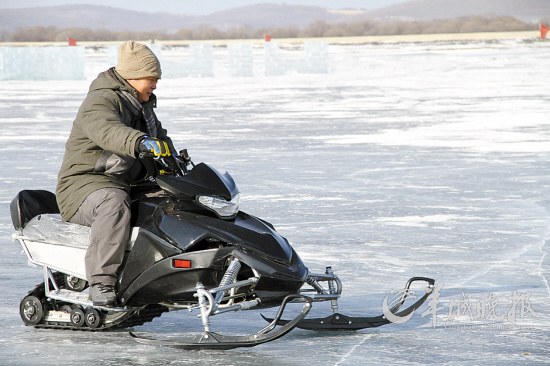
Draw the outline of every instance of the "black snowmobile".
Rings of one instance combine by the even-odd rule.
[[[195,165],[183,149],[177,157],[157,159],[157,174],[146,183],[136,186],[137,198],[132,203],[132,232],[117,285],[118,303],[115,307],[94,306],[88,298],[84,261],[90,228],[62,221],[53,193],[42,190],[22,190],[11,202],[10,208],[15,231],[12,238],[21,244],[30,262],[43,268],[44,281],[35,287],[20,303],[20,316],[26,325],[42,328],[101,330],[138,326],[168,311],[183,309],[198,311],[204,331],[176,340],[159,339],[143,333],[130,333],[137,341],[186,348],[215,348],[224,349],[253,346],[279,338],[296,327],[314,330],[355,330],[383,325],[407,317],[425,301],[434,286],[433,279],[418,277],[410,278],[403,291],[382,315],[374,317],[348,317],[338,312],[338,300],[342,291],[342,283],[329,266],[324,273],[311,273],[286,239],[279,234],[270,223],[239,210],[239,191],[229,172],[222,174],[205,163]],[[223,335],[210,331],[211,317],[228,312],[279,307],[274,318],[265,318],[269,324],[251,336]],[[313,302],[330,301],[333,313],[325,318],[306,319]],[[282,314],[289,303],[303,303],[293,320],[282,320]],[[425,283],[425,293],[417,299],[410,286],[416,282]],[[152,186],[163,191],[162,196],[142,194]],[[406,301],[411,302],[406,309],[401,310]]]

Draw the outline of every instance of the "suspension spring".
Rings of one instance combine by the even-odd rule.
[[[240,261],[235,257],[230,263],[219,285],[220,287],[224,286],[229,285],[234,282],[237,277],[239,270],[240,272],[241,265]],[[223,297],[225,291],[220,291],[216,293],[215,298],[216,303],[219,303]]]

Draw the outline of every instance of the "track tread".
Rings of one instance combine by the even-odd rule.
[[[126,328],[138,326],[151,321],[155,318],[160,316],[165,312],[170,311],[167,307],[156,304],[151,304],[139,310],[133,311],[130,315],[121,319],[120,322],[116,322],[101,325],[97,328],[92,328],[84,326],[80,327],[76,327],[69,323],[51,322],[44,322],[34,325],[35,328],[62,329],[84,331],[102,331]],[[45,298],[45,284],[43,282],[35,286],[33,290],[29,291],[28,295],[36,296],[42,303],[45,311],[53,310],[54,308],[52,303],[56,303],[57,307],[61,307],[64,303]],[[60,272],[56,272],[53,274],[55,282],[62,287],[64,287],[64,282],[63,280],[64,274]]]

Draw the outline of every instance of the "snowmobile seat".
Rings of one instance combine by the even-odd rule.
[[[10,209],[12,221],[15,229],[18,230],[22,229],[33,217],[43,214],[58,214],[60,213],[54,193],[44,190],[21,190],[10,203]]]

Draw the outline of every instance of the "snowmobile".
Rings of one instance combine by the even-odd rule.
[[[93,331],[135,327],[150,321],[168,311],[184,309],[197,312],[204,331],[174,339],[164,339],[142,332],[129,332],[139,342],[166,345],[186,349],[225,349],[254,346],[277,339],[297,327],[312,330],[355,330],[379,326],[407,318],[425,301],[434,286],[434,279],[413,276],[406,284],[404,289],[379,317],[350,317],[338,312],[338,301],[342,292],[342,283],[330,266],[320,273],[311,273],[289,242],[269,222],[239,210],[239,189],[228,172],[222,173],[206,163],[194,163],[183,149],[177,156],[157,158],[155,171],[143,182],[132,187],[136,198],[132,200],[132,229],[117,285],[117,305],[113,307],[94,306],[88,298],[84,259],[88,243],[90,228],[61,220],[54,193],[43,190],[22,190],[9,204],[14,228],[13,240],[20,243],[30,263],[43,268],[43,280],[20,301],[20,316],[25,325],[36,327]],[[222,334],[211,331],[211,317],[238,310],[279,308],[273,318],[262,316],[269,323],[257,332],[249,335]],[[333,314],[323,318],[306,318],[313,303],[330,302]],[[286,306],[293,303],[298,309],[290,320],[282,319]],[[412,287],[413,283],[421,283],[426,292],[417,299]],[[162,191],[161,195],[142,194],[153,187]]]

